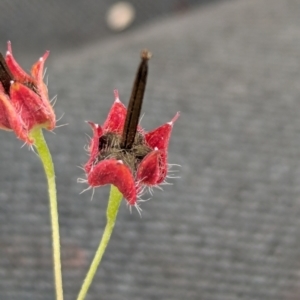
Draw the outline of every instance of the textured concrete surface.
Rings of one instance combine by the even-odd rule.
[[[169,161],[180,165],[180,179],[172,180],[174,186],[164,186],[164,192],[156,190],[152,200],[143,204],[143,219],[136,213],[130,214],[124,202],[121,208],[112,241],[87,299],[177,299],[232,300],[243,299],[284,300],[299,299],[300,195],[300,88],[300,4],[298,0],[239,0],[234,0],[200,8],[186,14],[163,19],[106,41],[90,43],[60,54],[52,54],[48,64],[50,96],[58,95],[56,110],[58,117],[65,113],[59,124],[70,124],[46,135],[56,163],[66,299],[74,299],[98,243],[104,224],[108,187],[96,190],[93,201],[89,192],[78,195],[86,187],[76,183],[77,178],[84,176],[77,166],[84,163],[87,157],[83,149],[91,133],[84,120],[102,123],[113,101],[113,88],[119,88],[121,100],[127,103],[141,48],[148,47],[154,54],[150,64],[149,80],[143,110],[145,114],[142,124],[146,131],[170,120],[177,111],[181,111],[181,117],[175,125],[171,142]],[[9,133],[0,132],[0,229],[0,299],[53,299],[53,290],[46,185],[38,158]]]

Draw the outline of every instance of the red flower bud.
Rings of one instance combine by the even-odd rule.
[[[56,120],[54,112],[49,100],[47,87],[43,81],[44,64],[49,54],[49,50],[34,64],[31,70],[31,75],[27,74],[19,65],[14,58],[12,52],[11,43],[8,41],[8,49],[5,60],[0,52],[0,129],[13,130],[17,137],[29,144],[33,143],[29,136],[29,132],[36,127],[40,127],[52,130],[55,128]]]

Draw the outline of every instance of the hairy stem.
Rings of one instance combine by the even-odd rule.
[[[52,234],[53,265],[54,267],[54,279],[56,295],[56,300],[63,300],[63,293],[62,276],[61,269],[60,246],[60,242],[59,225],[57,203],[57,198],[54,167],[52,159],[50,152],[43,135],[41,127],[36,129],[32,129],[30,133],[30,137],[34,139],[34,145],[42,162],[46,176],[48,184],[49,201],[50,209],[50,215]]]
[[[111,188],[108,204],[106,215],[107,217],[107,222],[100,242],[89,270],[85,278],[80,291],[78,295],[77,300],[81,300],[85,299],[86,295],[101,262],[103,255],[108,244],[114,227],[117,215],[122,198],[122,195],[116,187],[112,185]]]

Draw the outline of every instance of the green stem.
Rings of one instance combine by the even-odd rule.
[[[48,184],[48,188],[50,208],[50,214],[52,233],[53,262],[54,268],[54,277],[56,296],[56,300],[63,300],[63,293],[62,278],[61,269],[60,246],[59,224],[58,217],[57,200],[55,178],[54,166],[52,160],[50,152],[43,135],[41,128],[38,128],[31,130],[30,135],[34,140],[34,145],[42,162],[46,176]]]
[[[109,242],[115,223],[120,204],[122,199],[122,195],[116,187],[112,185],[111,188],[106,214],[107,218],[107,222],[100,242],[89,270],[85,278],[80,291],[78,295],[77,300],[81,300],[85,299],[86,295],[95,275],[101,261],[102,257]]]

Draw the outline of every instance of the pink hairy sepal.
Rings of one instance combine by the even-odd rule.
[[[101,161],[103,162],[96,164],[88,175],[88,182],[91,186],[95,187],[104,185],[108,184],[112,184],[118,188],[130,205],[135,205],[136,201],[136,190],[133,176],[129,168],[120,161],[113,159],[109,159]]]

